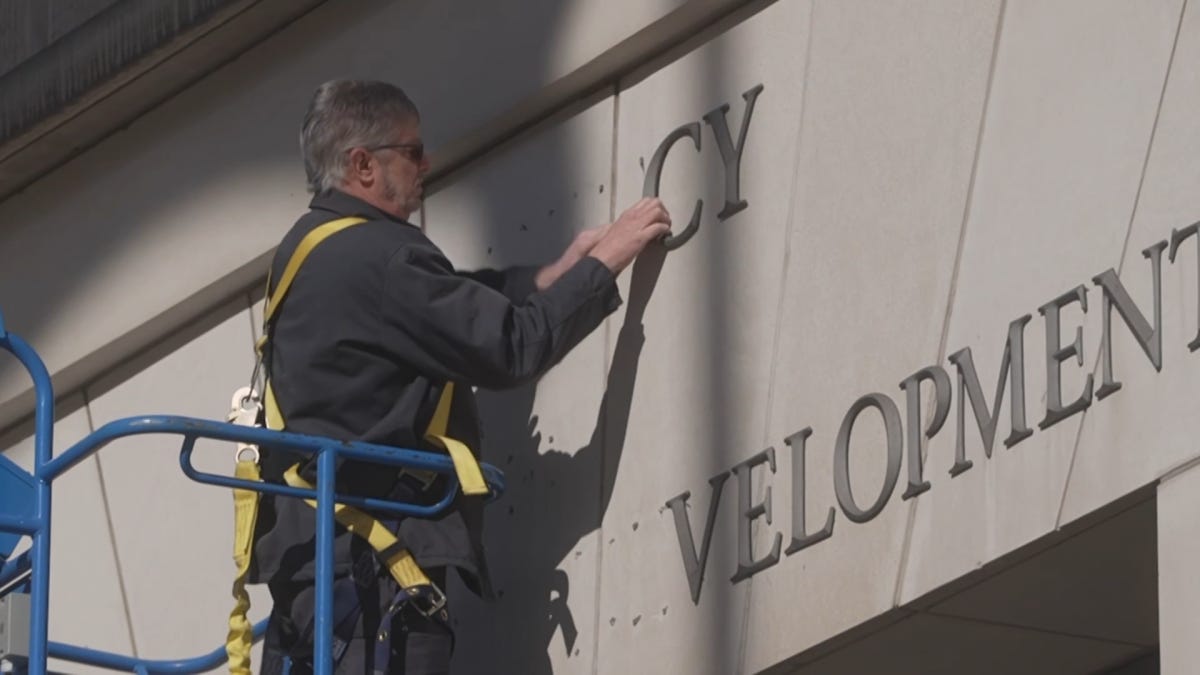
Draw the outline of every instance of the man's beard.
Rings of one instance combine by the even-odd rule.
[[[401,193],[396,184],[391,181],[390,177],[385,175],[382,182],[383,192],[383,196],[388,202],[393,203]],[[405,194],[404,203],[400,205],[404,210],[406,214],[410,214],[420,207],[420,198],[411,194]]]
[[[395,185],[388,176],[384,175],[383,178],[382,185],[384,193],[384,197],[387,201],[391,202],[395,200],[399,192]]]

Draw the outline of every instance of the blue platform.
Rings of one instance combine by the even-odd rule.
[[[28,593],[30,609],[28,658],[13,662],[20,672],[45,675],[49,657],[121,671],[146,674],[197,673],[212,670],[226,661],[224,645],[204,656],[178,660],[145,660],[49,641],[48,616],[52,484],[55,479],[113,441],[127,436],[153,434],[174,436],[179,439],[181,470],[191,479],[205,484],[315,500],[317,504],[316,567],[315,672],[319,675],[332,675],[332,592],[334,503],[341,503],[380,514],[420,517],[436,517],[452,505],[459,488],[452,461],[445,454],[323,438],[180,416],[152,415],[111,421],[55,457],[52,452],[53,394],[49,373],[35,351],[17,335],[7,332],[0,314],[0,348],[13,354],[28,372],[35,386],[35,460],[32,474],[0,454],[0,596]],[[196,441],[201,438],[265,446],[301,453],[317,459],[317,483],[315,491],[198,471],[190,461]],[[338,459],[351,459],[448,475],[446,491],[436,504],[421,505],[338,494],[334,491],[336,467]],[[493,499],[504,491],[503,472],[487,464],[480,465]],[[14,551],[23,537],[32,538],[32,548],[14,556]],[[256,641],[265,630],[265,621],[254,627]]]

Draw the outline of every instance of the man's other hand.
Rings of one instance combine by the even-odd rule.
[[[614,274],[618,274],[630,264],[650,242],[657,240],[669,234],[671,222],[669,214],[659,198],[648,197],[640,200],[624,211],[618,219],[610,225],[588,254],[604,263]]]
[[[584,230],[578,234],[560,258],[553,263],[540,269],[535,278],[535,283],[538,290],[544,290],[551,285],[564,273],[589,254],[597,243],[604,237],[611,225],[603,225]]]

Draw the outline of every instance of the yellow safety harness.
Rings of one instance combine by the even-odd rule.
[[[226,647],[230,672],[234,675],[251,675],[250,660],[252,625],[247,616],[251,601],[245,588],[251,560],[252,541],[258,510],[260,493],[247,489],[234,489],[235,521],[234,558],[236,573],[232,590],[235,606],[230,615]],[[445,597],[421,569],[412,555],[383,523],[361,510],[340,503],[335,505],[335,518],[344,528],[369,542],[404,593],[414,597],[426,593],[433,599],[426,613],[444,612]],[[467,495],[486,495],[489,491],[476,458],[465,444],[449,436],[447,430],[454,393],[454,382],[446,382],[424,437],[426,441],[445,450],[451,458],[463,493]],[[270,325],[303,262],[315,247],[331,235],[366,221],[357,217],[347,217],[325,223],[315,228],[304,237],[288,261],[274,293],[268,278],[263,334],[257,345],[258,358],[261,365],[270,333]],[[256,425],[258,414],[257,395],[252,388],[244,388],[235,393],[230,421],[247,425]],[[235,478],[261,482],[258,447],[238,443]],[[264,383],[263,409],[267,429],[278,430],[284,429],[284,420],[268,377]],[[284,472],[284,480],[290,487],[316,489],[300,475],[297,463]],[[404,470],[419,477],[424,472]],[[305,500],[312,508],[317,506],[314,500]],[[431,482],[434,476],[426,476],[426,483]]]

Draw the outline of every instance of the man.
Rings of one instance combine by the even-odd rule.
[[[268,328],[267,369],[279,409],[288,431],[435,451],[424,435],[448,382],[455,382],[447,433],[478,453],[480,433],[471,387],[504,388],[534,379],[554,365],[621,304],[614,278],[650,243],[669,233],[670,218],[658,199],[641,199],[612,224],[581,232],[558,260],[545,267],[462,273],[455,270],[438,249],[408,218],[419,207],[430,162],[422,144],[417,109],[399,88],[382,82],[332,81],[317,88],[306,114],[300,141],[313,202],[283,240],[272,264],[272,279],[278,279],[302,238],[321,224],[353,215],[367,220],[328,237],[306,259]],[[367,543],[339,528],[335,543],[335,655],[338,673],[446,673],[454,638],[443,614],[427,617],[411,602],[389,618],[398,587]],[[269,584],[274,601],[262,673],[312,672],[315,514],[301,500],[264,498],[257,525],[252,578]],[[451,513],[437,520],[405,519],[394,525],[399,539],[434,583],[443,586],[448,566],[456,568],[468,586],[487,596],[490,587],[481,544],[482,504],[479,497],[459,497]],[[338,470],[338,491],[426,503],[441,494],[446,481],[347,461]],[[276,452],[263,457],[263,478],[279,481],[285,469],[305,459]]]

